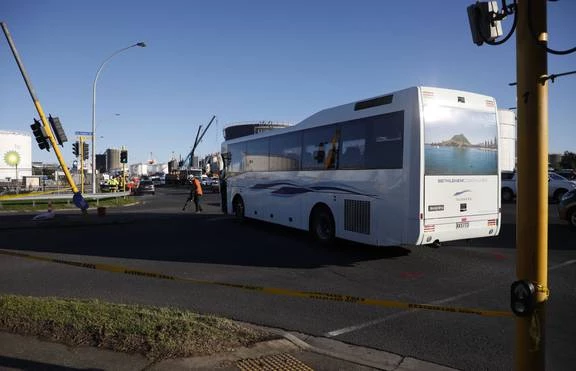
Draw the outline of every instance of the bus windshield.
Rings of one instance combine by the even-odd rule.
[[[496,111],[479,111],[454,107],[442,106],[430,104],[424,106],[424,141],[425,163],[425,175],[498,175],[498,147],[497,143],[498,133]]]

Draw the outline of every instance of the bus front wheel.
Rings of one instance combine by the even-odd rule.
[[[234,198],[233,205],[233,211],[236,218],[240,219],[244,219],[245,211],[244,203],[242,199],[242,197],[238,196]]]
[[[319,242],[324,245],[328,245],[334,242],[335,238],[335,226],[334,219],[331,212],[327,207],[323,206],[319,206],[314,209],[312,214],[310,222],[310,231],[315,240]]]

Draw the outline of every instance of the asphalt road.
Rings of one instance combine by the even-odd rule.
[[[63,228],[16,228],[1,230],[0,248],[17,250],[77,261],[115,264],[192,279],[348,295],[369,298],[505,311],[509,309],[509,286],[515,279],[514,204],[503,205],[503,229],[499,237],[449,243],[440,248],[376,248],[350,243],[342,243],[330,249],[317,246],[302,232],[254,221],[241,223],[219,212],[217,195],[207,194],[204,198],[205,213],[182,212],[181,208],[188,194],[187,189],[160,189],[155,196],[143,196],[141,205],[108,210],[110,218],[121,214],[126,222]],[[465,370],[513,370],[515,321],[511,318],[497,318],[466,314],[425,311],[410,311],[339,302],[265,294],[257,291],[211,285],[153,279],[5,256],[0,256],[0,292],[29,295],[98,298],[115,302],[179,307],[205,313],[213,313],[234,319],[342,341],[397,353]],[[547,370],[572,370],[576,361],[576,326],[573,312],[576,305],[576,233],[555,218],[555,206],[550,204],[549,245],[549,285],[551,289],[547,322]],[[1,214],[0,221],[26,220],[30,215]]]

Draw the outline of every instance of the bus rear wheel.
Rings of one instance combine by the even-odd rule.
[[[234,198],[233,205],[233,210],[235,217],[241,220],[244,219],[245,214],[245,210],[244,203],[242,197],[238,196]]]
[[[320,206],[315,208],[312,213],[310,223],[310,231],[315,240],[323,245],[328,245],[333,243],[335,239],[335,226],[334,219],[331,212],[328,208],[324,206]]]

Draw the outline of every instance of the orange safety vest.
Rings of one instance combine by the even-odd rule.
[[[203,195],[203,192],[202,187],[200,182],[196,177],[195,179],[194,177],[193,182],[195,189],[196,194],[201,195]]]

